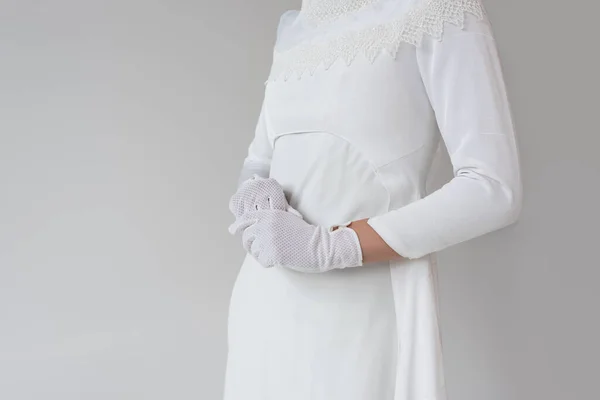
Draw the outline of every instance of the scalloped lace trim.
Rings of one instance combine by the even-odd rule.
[[[282,52],[275,51],[270,75],[266,83],[275,81],[281,77],[286,80],[295,75],[299,80],[306,71],[313,75],[321,65],[327,70],[340,58],[349,66],[359,54],[363,54],[370,62],[374,62],[377,57],[384,51],[395,58],[401,43],[405,42],[416,46],[420,45],[425,33],[437,39],[442,38],[445,23],[451,23],[463,29],[466,13],[472,14],[482,19],[485,13],[481,0],[426,0],[423,5],[417,7],[407,12],[401,19],[364,29],[351,32],[324,42],[304,43]]]

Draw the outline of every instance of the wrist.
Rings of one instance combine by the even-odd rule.
[[[349,228],[350,222],[347,223],[336,225],[329,228],[328,233],[331,238],[331,244],[330,248],[332,252],[335,268],[340,268],[357,267],[363,265],[363,256],[360,242],[357,234],[353,229]]]
[[[361,248],[364,263],[380,262],[401,259],[402,257],[391,248],[368,223],[368,219],[363,219],[354,221],[348,225],[348,228],[355,231],[359,240]]]

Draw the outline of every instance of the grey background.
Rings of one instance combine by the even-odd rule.
[[[8,400],[177,399],[220,399],[226,350],[226,320],[229,295],[244,252],[225,230],[231,219],[227,207],[258,113],[278,17],[284,9],[299,7],[299,1],[82,0],[0,0],[0,398]],[[440,253],[443,338],[449,400],[595,399],[599,352],[598,233],[600,204],[597,111],[597,4],[588,1],[490,0],[486,2],[498,42],[519,135],[526,197],[519,224]],[[438,161],[432,188],[450,177],[447,158]]]

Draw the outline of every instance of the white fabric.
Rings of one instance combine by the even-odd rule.
[[[242,240],[244,249],[256,259],[264,267],[282,266],[299,272],[316,273],[321,273],[335,269],[362,266],[362,254],[359,240],[355,231],[346,227],[340,227],[334,230],[327,227],[311,225],[298,216],[285,210],[278,209],[272,203],[259,210],[247,212],[235,222],[231,230],[234,234],[243,233]]]
[[[244,164],[240,172],[238,179],[237,186],[239,187],[246,181],[254,176],[260,176],[258,177],[268,178],[269,174],[270,167],[268,163],[263,163],[250,160],[247,160]]]
[[[267,137],[262,133],[267,131],[264,103],[260,111],[256,129],[255,138],[251,143],[248,150],[248,154],[245,159],[238,178],[237,187],[241,186],[241,184],[255,175],[267,178],[269,175],[272,151],[272,150]]]
[[[249,149],[248,159],[262,160],[269,165],[269,176],[277,180],[289,195],[288,201],[311,224],[325,227],[364,218],[405,260],[330,271],[322,274],[303,274],[284,268],[262,268],[250,255],[245,259],[235,285],[230,306],[226,400],[446,400],[437,304],[436,251],[503,227],[517,220],[521,201],[521,184],[515,135],[499,59],[491,27],[484,12],[480,16],[465,9],[468,0],[397,0],[398,19],[425,4],[442,13],[451,2],[464,12],[463,19],[444,19],[443,34],[438,38],[426,32],[419,43],[399,42],[394,55],[384,49],[373,59],[358,51],[350,64],[334,61],[327,70],[321,66],[297,79],[267,81],[260,125]],[[389,2],[384,0],[314,26],[304,41],[300,32],[287,40],[290,14],[284,15],[279,30],[281,50],[304,45],[326,35],[330,41],[360,29],[361,14]],[[426,195],[425,184],[430,165],[441,138],[450,153],[456,177],[439,191]]]

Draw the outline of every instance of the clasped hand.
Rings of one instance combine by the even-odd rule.
[[[302,218],[301,214],[290,206],[279,183],[274,178],[263,178],[256,175],[241,184],[230,200],[229,207],[237,220],[228,228],[231,234],[241,234],[243,247],[249,253],[262,265],[266,267],[281,266],[301,272],[324,272],[332,269],[362,266],[362,253],[357,234],[351,228],[343,227],[333,230],[327,227],[311,225]]]

